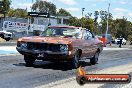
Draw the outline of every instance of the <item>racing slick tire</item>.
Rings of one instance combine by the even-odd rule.
[[[99,54],[99,51],[97,51],[94,56],[94,57],[90,59],[90,63],[93,65],[97,64],[100,52]]]
[[[9,38],[5,38],[6,41],[9,41],[11,39]]]
[[[79,65],[79,61],[80,57],[78,53],[76,53],[70,62],[70,66],[74,69],[78,68],[80,64]]]

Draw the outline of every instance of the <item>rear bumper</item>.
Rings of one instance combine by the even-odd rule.
[[[70,60],[73,56],[74,55],[69,55],[69,52],[57,52],[45,51],[33,50],[29,50],[23,49],[19,47],[16,47],[17,50],[20,54],[25,55],[29,55],[35,57],[36,59],[48,61],[54,61],[58,60],[61,61],[65,61]]]

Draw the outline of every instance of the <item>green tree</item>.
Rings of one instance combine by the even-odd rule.
[[[66,11],[66,10],[61,8],[60,10],[59,8],[59,12],[58,10],[57,15],[62,16],[71,16],[70,12]]]
[[[48,12],[52,15],[56,15],[56,5],[53,4],[53,3],[45,1],[40,1],[36,0],[38,1],[34,3],[32,7],[33,11],[35,11],[39,10],[39,12]]]
[[[81,24],[82,21],[83,25],[83,28],[86,28],[90,30],[96,34],[98,34],[99,31],[98,30],[97,26],[95,26],[94,19],[90,18],[82,17],[84,18],[79,19],[76,17],[71,17],[69,21],[71,27],[72,26],[79,26],[80,28]]]
[[[10,8],[11,0],[3,0],[3,7],[4,5],[3,10],[7,12],[8,12]]]
[[[106,32],[107,24],[107,20],[108,12],[106,11],[100,11],[100,16],[101,20],[99,24],[100,26],[100,33],[104,34]],[[108,33],[110,33],[112,28],[111,27],[113,19],[113,17],[111,13],[109,13],[109,29]]]
[[[96,25],[95,27],[94,19],[88,18],[90,19],[84,18],[82,18],[83,23],[83,27],[88,29],[91,30],[91,31],[96,33],[97,35]]]
[[[80,27],[81,25],[81,20],[76,17],[71,17],[69,20],[69,25],[72,26],[76,26]]]
[[[115,23],[116,33],[116,37],[122,36],[122,38],[123,36],[126,40],[129,34],[130,36],[132,32],[132,29],[131,31],[132,26],[130,21],[127,21],[127,19],[123,17],[122,19],[117,19],[113,22],[115,22],[114,25]]]
[[[132,33],[132,24],[129,20],[128,22],[127,19],[123,17],[122,19],[116,19],[114,20],[111,16],[109,19],[109,29],[108,33],[113,35],[115,38],[116,36],[116,38],[121,36],[125,38],[126,40],[129,34],[130,36]],[[106,17],[103,17],[103,18],[100,23],[100,27],[102,28],[100,28],[102,31],[102,33],[105,33],[107,24],[107,20]]]
[[[3,3],[4,2],[0,1],[0,13],[3,9]]]
[[[1,3],[0,7],[0,11],[4,12],[4,15],[6,15],[6,14],[9,10],[10,8],[11,0],[2,0]]]
[[[14,17],[15,15],[15,11],[12,7],[8,12],[7,15],[10,17]]]
[[[23,18],[27,18],[27,11],[24,9],[19,9],[21,8],[13,9],[13,8],[9,10],[8,15],[10,17],[14,17]]]

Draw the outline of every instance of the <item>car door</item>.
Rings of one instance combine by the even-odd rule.
[[[92,44],[91,47],[91,55],[94,56],[98,49],[99,47],[100,49],[100,44],[101,44],[98,38],[94,36],[90,31],[89,34],[93,37],[90,39]]]
[[[87,51],[88,49],[87,57],[93,57],[97,50],[98,45],[97,44],[96,40],[93,34],[88,30],[86,30],[86,43],[87,41],[88,45],[91,45],[86,48],[88,48]]]
[[[92,44],[91,39],[89,35],[89,31],[88,33],[87,30],[84,30],[83,35],[83,39],[82,37],[83,42],[82,47],[83,45],[83,54],[82,52],[83,57],[91,57],[92,55],[91,51],[92,49]]]

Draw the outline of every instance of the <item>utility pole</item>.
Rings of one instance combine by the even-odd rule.
[[[40,0],[36,0],[38,3],[38,7],[37,11],[39,14],[40,10],[39,8],[41,8],[39,6]],[[36,18],[37,24],[36,22],[37,26],[37,29],[38,31],[39,19],[37,16]]]
[[[39,13],[39,6],[40,0],[37,0],[38,4],[38,8],[37,12]],[[37,26],[38,24],[38,17],[37,19]]]
[[[27,34],[28,37],[29,33],[30,28],[31,30],[31,26],[30,23],[31,25],[31,20],[29,16],[28,18],[28,23]],[[32,6],[29,8],[31,8],[31,12],[32,12],[32,8],[34,0],[32,0],[31,4],[32,2]]]
[[[34,1],[35,0],[32,0],[31,4],[32,2],[31,11],[32,12],[33,11],[32,8]]]
[[[81,27],[83,27],[83,15],[85,8],[82,8],[82,18]]]
[[[109,28],[109,12],[110,8],[110,4],[109,2],[108,10],[107,21],[107,25],[106,34],[105,38],[107,39],[107,36]],[[107,45],[107,42],[106,43]]]

